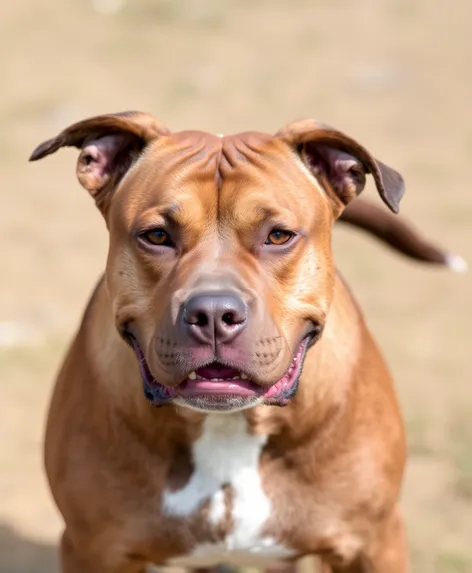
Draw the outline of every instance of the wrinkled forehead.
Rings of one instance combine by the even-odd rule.
[[[184,131],[160,138],[151,144],[127,178],[127,182],[133,189],[133,204],[142,209],[154,206],[156,202],[180,209],[190,208],[200,210],[208,216],[222,216],[230,211],[233,217],[238,210],[243,217],[243,211],[289,209],[294,210],[306,208],[307,195],[311,196],[317,195],[316,184],[303,166],[297,155],[283,139],[263,133],[249,132],[226,136],[220,136],[198,131]],[[194,203],[198,197],[200,209]]]

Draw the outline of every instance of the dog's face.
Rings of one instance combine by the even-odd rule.
[[[201,133],[183,133],[157,140],[151,144],[137,164],[122,181],[109,208],[110,249],[107,276],[118,328],[129,335],[142,362],[148,393],[153,400],[171,399],[206,409],[224,409],[246,406],[261,402],[279,403],[287,400],[294,391],[306,349],[325,322],[331,294],[333,273],[330,248],[330,230],[333,214],[327,198],[283,141],[255,134],[249,134],[222,139]]]
[[[97,117],[77,124],[38,148],[31,158],[37,159],[67,144],[82,148],[78,164],[78,178],[95,198],[105,217],[111,235],[106,277],[118,331],[133,347],[139,361],[146,396],[155,406],[171,402],[206,411],[228,411],[264,404],[284,405],[296,390],[307,349],[321,334],[332,299],[334,272],[330,243],[332,223],[344,206],[363,189],[366,173],[372,173],[382,197],[395,211],[403,190],[401,176],[372,158],[360,145],[336,131],[309,121],[292,124],[274,136],[250,133],[221,138],[200,132],[184,132],[173,134],[152,118],[139,113]]]

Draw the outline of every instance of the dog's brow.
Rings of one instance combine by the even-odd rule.
[[[149,209],[139,217],[140,223],[136,224],[137,228],[153,226],[160,226],[164,223],[174,227],[179,227],[183,226],[182,217],[184,210],[182,206],[177,203],[174,203],[160,208],[158,207],[154,207]]]
[[[251,226],[260,226],[265,223],[272,222],[280,222],[285,221],[285,224],[292,226],[296,226],[296,221],[293,214],[284,209],[276,209],[269,206],[262,206],[262,205],[253,209],[253,215],[251,218]]]
[[[167,220],[176,225],[181,225],[181,218],[184,210],[182,205],[175,202],[165,208],[160,214]]]
[[[255,223],[260,224],[268,220],[272,220],[278,218],[279,214],[275,209],[265,206],[261,206],[255,210]]]
[[[182,210],[182,206],[181,205],[177,203],[173,203],[165,208],[165,209],[162,213],[163,216],[167,218],[172,219],[176,217]]]
[[[238,213],[237,219],[239,224],[246,228],[248,225],[251,229],[261,227],[264,223],[278,219],[280,216],[276,210],[269,207],[264,206],[260,206],[255,208],[251,210],[249,217],[246,209],[242,212]]]

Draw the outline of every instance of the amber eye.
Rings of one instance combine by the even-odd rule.
[[[162,229],[153,229],[148,231],[141,234],[140,238],[146,242],[152,245],[161,246],[174,246],[167,232]]]
[[[284,230],[278,229],[274,229],[268,236],[265,242],[266,245],[274,245],[279,246],[287,243],[294,237],[294,233]]]

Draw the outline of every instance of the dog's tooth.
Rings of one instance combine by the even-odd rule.
[[[237,375],[238,376],[235,376],[231,379],[233,380],[237,380],[241,377]]]
[[[188,378],[192,380],[196,380],[197,376],[196,372],[194,371],[192,371],[188,376]]]
[[[245,380],[249,378],[248,377],[245,373],[241,373],[241,379]]]

